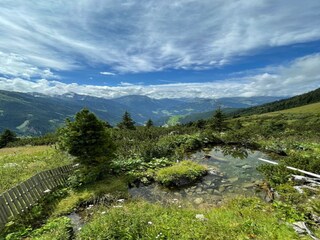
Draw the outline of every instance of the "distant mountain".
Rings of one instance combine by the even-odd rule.
[[[144,96],[134,95],[111,99],[107,99],[81,95],[72,93],[56,96],[51,96],[35,93],[31,94],[5,91],[0,91],[0,131],[8,128],[22,135],[40,135],[54,130],[64,122],[66,118],[72,118],[74,114],[86,106],[100,118],[114,125],[121,121],[122,116],[125,111],[129,111],[134,121],[139,125],[143,125],[150,117],[155,123],[162,124],[174,116],[186,116],[192,114],[206,112],[215,110],[219,106],[226,108],[239,108],[250,107],[262,103],[273,101],[280,98],[268,97],[240,98],[204,99],[199,98],[177,99],[154,99]]]
[[[302,106],[309,104],[314,103],[320,102],[320,88],[319,87],[318,89],[299,95],[286,99],[284,99],[273,102],[268,103],[258,106],[240,110],[233,113],[235,115],[249,115],[266,113],[283,110]]]

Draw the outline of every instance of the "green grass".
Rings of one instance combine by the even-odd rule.
[[[174,115],[176,116],[172,116],[168,119],[167,124],[170,126],[174,126],[178,124],[180,120],[183,116],[184,115]]]
[[[71,229],[72,228],[70,219],[66,217],[61,217],[53,220],[49,220],[46,224],[32,233],[31,238],[31,239],[36,240],[53,240],[51,239],[58,240],[63,240],[70,239]]]
[[[49,169],[55,168],[61,166],[71,163],[71,159],[66,155],[56,150],[52,147],[46,146],[34,146],[32,147],[26,147],[6,148],[0,149],[0,193],[5,191],[19,183],[29,178],[35,174],[42,171]]]
[[[320,101],[319,103],[315,103],[306,105],[304,106],[292,108],[280,111],[278,111],[270,113],[263,114],[263,115],[278,114],[292,113],[297,114],[309,113],[312,114],[316,113],[320,113]]]
[[[156,174],[156,181],[166,186],[179,186],[188,184],[193,182],[197,180],[206,173],[207,170],[205,166],[196,163],[192,161],[186,160],[181,162],[180,162],[172,166],[163,168],[157,171]]]
[[[83,227],[76,239],[173,239],[247,239],[273,239],[290,240],[299,238],[289,226],[282,222],[279,222],[274,211],[271,206],[261,202],[260,200],[251,198],[245,199],[236,199],[221,207],[206,209],[197,209],[190,207],[186,207],[180,208],[179,205],[171,205],[165,206],[158,204],[153,204],[141,201],[128,203],[121,207],[113,208],[100,207],[96,211],[92,220]]]
[[[101,198],[106,194],[110,194],[110,198],[114,199],[123,198],[128,198],[128,185],[127,181],[125,177],[110,177],[106,179],[95,183],[90,185],[85,186],[80,189],[76,190],[70,190],[68,196],[60,201],[56,206],[52,216],[60,216],[72,212],[75,208],[79,207],[80,203],[89,202],[95,199]]]

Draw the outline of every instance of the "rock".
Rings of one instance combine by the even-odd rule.
[[[234,178],[230,178],[227,180],[231,183],[233,183],[239,180],[239,178],[237,177],[232,177]]]
[[[225,191],[226,187],[222,185],[222,186],[219,187],[219,191],[220,193]]]
[[[232,186],[232,184],[223,184],[222,186],[226,187],[227,188]]]
[[[241,169],[249,169],[253,168],[249,165],[245,165],[241,167],[243,168]]]
[[[301,221],[299,222],[295,222],[292,224],[295,231],[299,234],[303,234],[307,233],[305,223]]]
[[[257,185],[254,183],[244,183],[242,186],[245,188],[251,188]]]
[[[239,163],[235,165],[236,167],[240,168],[244,166],[244,163]]]
[[[221,192],[219,190],[215,189],[214,192],[216,194],[221,195]]]
[[[202,214],[196,214],[196,219],[198,219],[202,221],[208,220],[203,216],[205,215]]]
[[[214,189],[209,189],[208,188],[207,193],[212,194],[214,191]]]
[[[178,197],[181,197],[181,194],[177,192],[174,192],[174,195]]]
[[[196,198],[194,201],[194,203],[198,205],[204,202],[204,199],[202,198]]]
[[[205,181],[203,183],[208,186],[209,186],[213,183],[209,180]]]

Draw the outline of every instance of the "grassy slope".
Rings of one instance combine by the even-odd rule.
[[[132,202],[113,208],[100,207],[94,213],[93,219],[86,225],[82,229],[76,239],[300,239],[289,226],[284,223],[280,223],[277,218],[277,213],[273,210],[271,206],[264,203],[257,199],[236,199],[219,208],[199,209],[181,205],[181,203],[164,206],[159,204],[154,204],[143,202]]]
[[[273,112],[267,114],[281,114],[285,113],[302,114],[309,114],[320,113],[320,101],[319,103],[315,103],[306,105],[304,106],[292,108],[280,111]]]
[[[26,147],[6,148],[0,149],[0,193],[27,179],[32,176],[38,172],[45,170],[50,169],[61,166],[71,163],[71,161],[66,155],[61,153],[57,151],[53,148],[48,146],[32,146]]]
[[[291,98],[273,102],[261,105],[254,107],[252,107],[235,112],[234,114],[238,114],[243,116],[246,115],[260,114],[278,111],[306,105],[309,104],[320,102],[320,88],[319,88],[315,90],[307,93],[295,96]]]

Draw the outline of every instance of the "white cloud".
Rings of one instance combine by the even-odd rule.
[[[86,64],[102,64],[117,72],[139,72],[158,71],[169,68],[180,69],[203,69],[221,66],[230,63],[237,58],[265,48],[279,46],[316,40],[320,39],[319,17],[320,11],[320,1],[316,0],[303,1],[299,0],[284,1],[272,0],[214,0],[189,0],[151,1],[147,0],[122,2],[109,0],[47,1],[2,0],[0,8],[0,51],[8,55],[13,54],[23,57],[25,63],[40,69],[65,70],[72,70]],[[15,77],[23,77],[21,72]]]
[[[103,71],[105,72],[100,72],[101,75],[105,75],[114,76],[117,74],[111,72]]]
[[[4,90],[27,92],[38,92],[46,94],[53,94],[58,95],[72,92],[80,94],[106,98],[113,98],[128,95],[145,95],[154,98],[176,98],[187,97],[192,98],[196,97],[209,98],[231,97],[238,96],[250,97],[251,96],[291,96],[306,92],[314,89],[320,87],[320,54],[313,54],[295,60],[285,66],[271,66],[267,68],[258,70],[255,75],[243,77],[235,77],[219,81],[200,83],[181,83],[157,85],[135,85],[123,82],[118,86],[114,87],[104,86],[80,85],[76,83],[68,84],[57,81],[50,81],[43,79],[34,82],[18,78],[0,78],[0,88]]]
[[[0,51],[0,74],[8,76],[13,76],[28,79],[35,77],[39,77],[52,79],[56,79],[59,77],[58,76],[52,73],[50,69],[41,69],[29,63],[28,59],[25,58],[17,54],[7,54]]]

